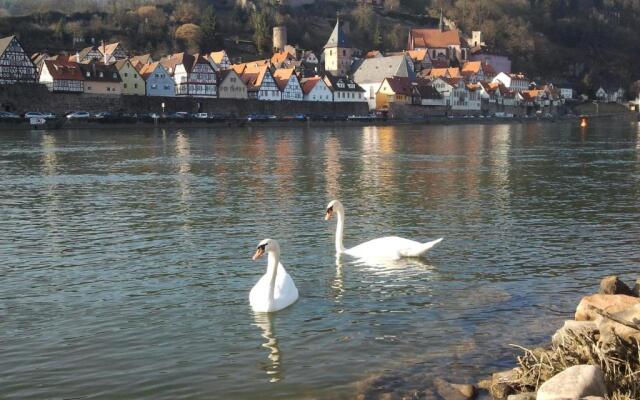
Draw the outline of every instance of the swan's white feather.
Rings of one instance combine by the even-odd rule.
[[[282,310],[295,302],[299,296],[298,291],[292,279],[283,267],[282,263],[278,263],[276,274],[273,302],[269,303],[269,293],[270,277],[268,273],[264,274],[251,290],[249,297],[251,308],[256,312],[272,312]]]
[[[395,236],[384,237],[371,240],[346,250],[345,253],[352,256],[365,259],[370,258],[376,258],[399,259],[403,257],[420,257],[428,250],[442,240],[442,238],[428,243],[423,243],[416,241]]]

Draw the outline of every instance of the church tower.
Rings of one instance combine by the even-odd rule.
[[[342,29],[341,21],[338,16],[336,24],[327,42],[324,47],[324,63],[325,71],[330,73],[335,76],[345,76],[349,71],[352,61],[353,50],[350,46]]]

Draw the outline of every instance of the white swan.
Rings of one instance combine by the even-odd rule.
[[[298,291],[293,281],[280,262],[280,248],[278,242],[272,239],[265,239],[259,243],[257,250],[253,258],[254,261],[266,253],[268,254],[268,260],[267,271],[254,286],[251,290],[249,296],[250,304],[254,312],[272,312],[284,309],[296,301],[299,296]]]
[[[337,214],[337,222],[335,242],[336,255],[345,254],[364,259],[380,258],[396,260],[405,257],[419,257],[424,255],[431,248],[444,239],[442,238],[429,242],[423,243],[395,236],[378,238],[366,242],[349,249],[345,249],[343,245],[344,222],[345,218],[344,211],[344,207],[339,200],[333,200],[328,204],[325,216],[325,220],[329,220],[333,214]]]

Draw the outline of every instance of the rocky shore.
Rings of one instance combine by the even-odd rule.
[[[515,346],[521,353],[516,359],[517,367],[506,371],[497,372],[475,384],[459,384],[440,378],[435,379],[422,389],[405,392],[399,389],[408,378],[386,375],[369,378],[358,384],[357,400],[380,399],[470,400],[476,399],[524,400],[640,400],[640,278],[632,288],[615,276],[608,276],[601,281],[599,293],[582,298],[577,307],[574,319],[565,321],[552,337],[550,346],[531,349]]]

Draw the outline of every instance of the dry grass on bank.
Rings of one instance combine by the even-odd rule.
[[[605,375],[605,380],[610,392],[612,400],[629,400],[640,399],[640,343],[630,344],[613,335],[608,343],[599,342],[597,333],[576,335],[570,331],[561,345],[550,349],[538,349],[530,350],[519,346],[525,353],[517,358],[521,369],[515,384],[520,386],[521,391],[535,391],[547,380],[571,366],[585,364],[597,365],[601,367]]]

